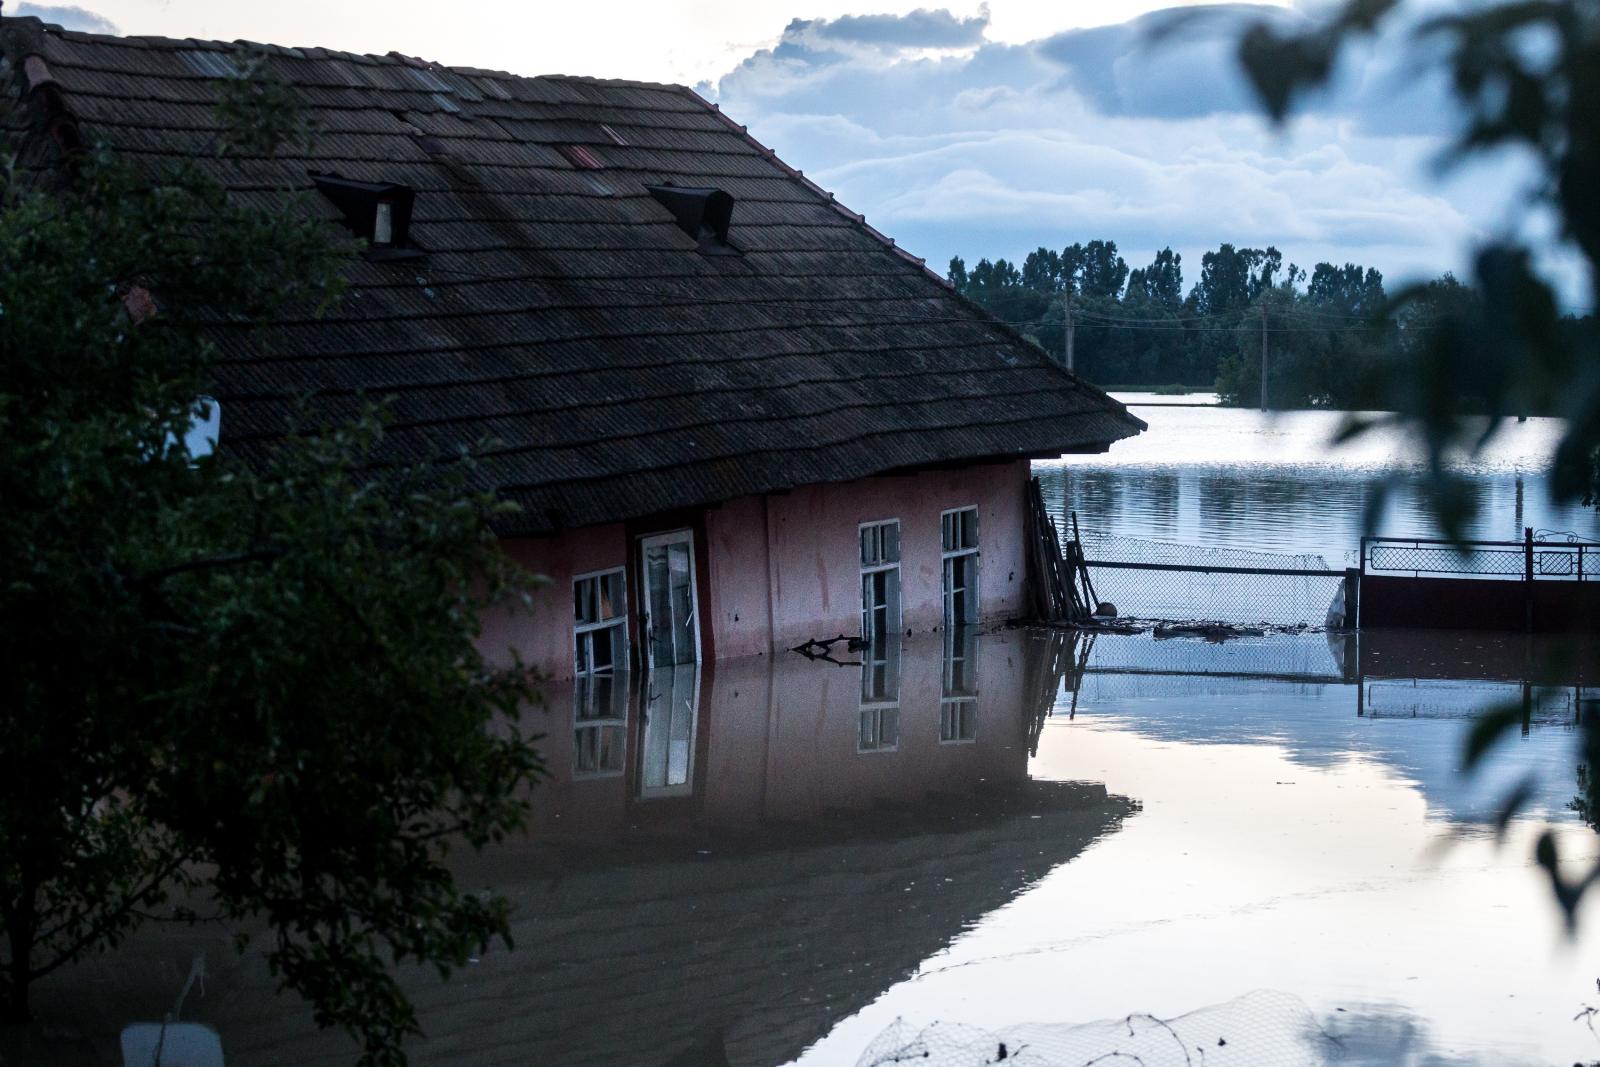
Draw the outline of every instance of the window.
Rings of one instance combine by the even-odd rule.
[[[977,725],[977,635],[975,630],[963,627],[945,634],[941,687],[940,720],[940,739],[943,744],[975,741]]]
[[[858,752],[896,751],[898,745],[898,706],[860,708]]]
[[[862,653],[862,676],[861,705],[889,703],[898,705],[899,700],[900,678],[900,642],[896,634],[891,638],[868,646]]]
[[[575,674],[579,677],[613,673],[627,668],[626,604],[623,569],[618,569],[579,576],[574,580],[574,618]]]
[[[870,645],[882,642],[891,635],[897,635],[901,628],[900,557],[900,525],[897,519],[862,524],[859,528],[862,589],[862,609],[861,638]]]
[[[872,643],[862,653],[861,696],[859,706],[858,752],[895,751],[898,745],[898,722],[900,707],[900,639],[898,634],[891,634],[881,641]]]
[[[393,202],[386,200],[379,200],[376,205],[372,243],[378,245],[389,245],[393,243],[393,217],[394,207]]]
[[[627,675],[593,674],[574,679],[574,750],[573,775],[575,779],[621,776],[625,768]]]
[[[409,187],[390,182],[370,182],[344,178],[339,174],[311,172],[311,177],[320,193],[339,209],[346,225],[355,235],[368,241],[365,258],[373,262],[399,262],[423,258],[425,253],[413,237],[409,229],[415,204],[415,191]]]
[[[699,664],[680,664],[650,671],[644,678],[645,706],[640,730],[638,788],[640,800],[692,795],[694,790],[694,761],[701,676]]]
[[[978,579],[979,546],[978,527],[978,511],[975,506],[944,511],[941,516],[941,535],[943,567],[944,622],[946,631],[977,622],[979,602]]]

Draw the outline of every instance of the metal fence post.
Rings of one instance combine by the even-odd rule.
[[[1533,531],[1531,527],[1524,527],[1524,595],[1526,632],[1532,633],[1534,628],[1533,584],[1534,566]]]
[[[1361,573],[1360,568],[1346,568],[1344,582],[1345,620],[1345,628],[1352,630],[1359,629],[1359,616]]]

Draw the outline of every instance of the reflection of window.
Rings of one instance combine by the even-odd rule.
[[[623,773],[626,739],[626,715],[627,675],[602,674],[579,677],[574,682],[574,778],[593,778],[614,776]]]
[[[977,635],[970,627],[946,632],[941,685],[940,722],[940,741],[947,743],[975,741],[977,725]]]
[[[889,703],[898,704],[900,683],[900,642],[898,638],[872,643],[861,652],[862,677],[861,700],[862,705],[874,703]]]
[[[885,751],[894,751],[898,744],[898,726],[899,706],[861,707],[859,717],[858,752]]]
[[[943,567],[944,622],[946,630],[978,621],[978,562],[979,558],[978,513],[976,506],[944,511],[941,516],[941,536]]]
[[[858,752],[891,751],[897,749],[900,688],[900,639],[896,636],[874,643],[863,650],[858,747]]]
[[[977,715],[976,700],[959,700],[941,701],[940,740],[945,743],[969,742],[975,740],[977,725]]]
[[[647,689],[640,742],[639,794],[642,799],[691,795],[693,791],[693,765],[699,695],[700,671],[698,665],[686,664],[654,669],[643,680]]]
[[[581,676],[608,673],[626,668],[626,607],[623,569],[578,576],[574,581],[575,674]]]
[[[878,642],[900,630],[900,526],[898,519],[862,524],[859,529],[862,588],[862,613],[861,638],[868,643]]]

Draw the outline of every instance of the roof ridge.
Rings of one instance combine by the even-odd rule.
[[[295,46],[241,39],[175,38],[157,35],[111,34],[72,30],[34,15],[0,17],[0,24],[23,28],[21,24],[32,24],[34,29],[65,39],[126,48],[197,49],[228,51],[257,49],[273,54],[310,59],[335,58],[347,61],[364,61],[381,66],[396,65],[446,70],[459,75],[513,81],[559,81],[675,92],[685,91],[686,87],[677,83],[559,73],[527,74],[449,63],[407,55],[396,50],[383,54],[357,52],[312,45]]]
[[[682,83],[660,82],[646,80],[554,73],[534,76],[507,75],[512,78],[535,77],[541,80],[570,81],[602,85],[680,92],[694,92]]]

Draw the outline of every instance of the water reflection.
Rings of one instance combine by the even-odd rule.
[[[643,680],[644,701],[640,714],[640,765],[638,773],[639,798],[646,799],[691,795],[695,789],[692,778],[696,732],[700,700],[701,665],[693,664],[671,666],[650,671]]]
[[[571,748],[548,746],[545,756],[552,777],[535,792],[536,834],[543,843],[624,840],[641,835],[698,840],[721,833],[831,818],[843,809],[923,802],[926,793],[996,789],[1026,783],[1029,751],[1044,718],[1078,659],[1078,635],[1020,631],[980,634],[972,627],[875,643],[847,663],[814,662],[792,655],[658,669],[638,676],[584,679],[548,690],[550,709],[572,708]]]
[[[773,1064],[790,1060],[984,917],[1115,827],[1135,806],[1094,784],[1033,781],[1028,753],[1075,657],[1068,634],[966,632],[886,644],[845,665],[782,656],[587,678],[548,690],[532,725],[543,730],[550,777],[536,789],[531,837],[460,864],[458,877],[466,887],[492,886],[513,901],[516,952],[492,951],[444,985],[421,971],[402,974],[428,1036],[412,1050],[413,1063]],[[74,1030],[93,1054],[61,1053],[52,1062],[115,1062],[115,1032],[130,1018],[161,1018],[177,989],[158,977],[206,952],[209,994],[189,1000],[184,1015],[221,1033],[230,1066],[351,1062],[353,1051],[340,1035],[318,1033],[300,1004],[276,997],[260,956],[234,957],[227,929],[151,927],[119,950],[45,982],[38,1009],[46,1025]]]
[[[929,1025],[966,1026],[1048,1052],[1069,1047],[1082,1063],[1124,1044],[1130,1012],[1167,1020],[1224,1017],[1204,1045],[1208,1062],[1224,1053],[1246,1063],[1292,1062],[1297,1039],[1327,1035],[1339,1041],[1338,1052],[1309,1062],[1541,1064],[1594,1060],[1600,1045],[1576,1015],[1593,1000],[1595,936],[1586,924],[1576,945],[1567,944],[1548,886],[1532,863],[1533,841],[1548,829],[1580,873],[1600,850],[1600,839],[1566,807],[1574,788],[1573,704],[1586,702],[1592,679],[1572,665],[1597,662],[1590,652],[1495,635],[1430,633],[1330,639],[1322,633],[1226,642],[1109,635],[1097,637],[1040,731],[1034,776],[1098,780],[1141,801],[1141,813],[1073,862],[1062,866],[834,1030],[799,1061],[806,1067],[847,1063],[902,1018],[914,1033]],[[1476,782],[1458,774],[1463,741],[1477,708],[1525,689],[1544,700]],[[1496,803],[1508,784],[1531,772],[1539,791],[1500,847],[1491,832]],[[1247,1010],[1254,990],[1270,990],[1303,1005],[1316,1022],[1309,1034]],[[1118,1038],[1088,1051],[1051,1041],[1068,1031]],[[1183,1062],[1183,1051],[1158,1044],[1151,1062]]]
[[[427,1036],[412,1048],[413,1063],[673,1064],[851,1063],[897,1017],[1003,1027],[1021,1022],[1076,1023],[1147,1011],[1169,1018],[1264,987],[1297,997],[1351,1049],[1458,1050],[1464,1062],[1572,1062],[1586,1037],[1571,1015],[1594,987],[1579,958],[1554,966],[1545,950],[1556,929],[1545,887],[1529,866],[1530,835],[1553,824],[1571,855],[1597,839],[1566,806],[1574,787],[1571,719],[1591,698],[1593,650],[1476,633],[1274,637],[1225,643],[1016,631],[889,642],[842,666],[785,656],[586,680],[551,690],[536,717],[551,775],[536,791],[533,835],[458,867],[463,886],[492,887],[512,900],[516,952],[492,951],[441,986],[430,972],[402,974]],[[338,1035],[318,1033],[302,1005],[279,997],[259,955],[235,956],[231,929],[150,927],[120,948],[46,980],[38,1004],[43,1028],[74,1035],[72,1048],[15,1062],[116,1063],[115,1035],[128,1020],[162,1018],[197,951],[207,953],[207,994],[186,1004],[185,1017],[220,1032],[230,1066],[350,1063],[353,1049]],[[1465,782],[1457,773],[1463,731],[1482,700],[1526,690],[1539,695],[1503,774],[1535,772],[1540,789],[1508,848],[1494,851],[1486,833],[1503,780]],[[1441,859],[1437,841],[1467,839]]]
[[[1565,821],[1575,782],[1574,738],[1580,715],[1600,694],[1600,646],[1592,636],[1534,637],[1483,632],[1420,632],[1372,630],[1354,634],[1287,634],[1215,644],[1193,639],[1158,640],[1146,635],[1100,635],[1085,649],[1086,663],[1074,706],[1056,708],[1057,717],[1087,706],[1123,727],[1154,738],[1191,744],[1268,743],[1282,746],[1290,760],[1323,769],[1352,758],[1373,759],[1414,784],[1433,816],[1462,826],[1491,824],[1503,793],[1520,776],[1531,772],[1536,784],[1529,809],[1540,816]],[[1493,761],[1473,779],[1461,774],[1462,731],[1483,712],[1510,704],[1523,707],[1522,742],[1511,761]]]
[[[1396,433],[1375,432],[1337,450],[1327,447],[1343,415],[1332,412],[1295,412],[1268,416],[1242,409],[1142,407],[1137,411],[1152,429],[1100,456],[1073,456],[1034,465],[1052,514],[1077,512],[1086,538],[1123,537],[1292,554],[1320,554],[1335,568],[1352,563],[1375,481],[1388,479],[1395,489],[1379,523],[1382,532],[1397,536],[1429,536],[1434,532],[1420,494],[1421,475],[1408,444]],[[1551,505],[1543,472],[1560,429],[1554,419],[1508,424],[1484,455],[1460,466],[1466,489],[1480,512],[1467,534],[1490,539],[1520,539],[1524,526],[1596,535],[1600,521],[1589,508]]]

